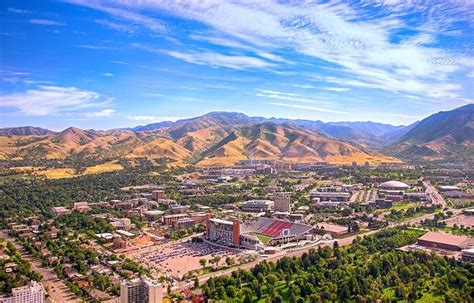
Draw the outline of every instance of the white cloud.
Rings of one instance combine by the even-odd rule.
[[[238,56],[226,55],[214,52],[189,53],[176,51],[162,51],[166,54],[173,57],[187,62],[196,64],[201,65],[206,65],[214,67],[224,67],[232,69],[241,70],[251,69],[256,68],[267,68],[275,65],[274,64],[264,60],[255,57],[245,56]]]
[[[112,104],[112,99],[103,96],[96,92],[79,89],[75,87],[64,87],[40,85],[35,89],[31,89],[21,93],[16,93],[0,96],[0,107],[8,107],[13,108],[27,115],[40,116],[55,114],[66,112],[72,112],[89,108],[106,106]]]
[[[137,115],[131,115],[127,117],[130,120],[142,122],[147,122],[151,123],[152,122],[156,122],[171,121],[173,122],[184,118],[180,117],[178,117],[168,116],[169,117],[163,116],[157,116]]]
[[[317,87],[313,85],[299,84],[292,84],[291,86],[299,88],[308,89],[313,89],[317,88]]]
[[[125,32],[131,34],[136,32],[137,30],[136,26],[130,25],[114,22],[109,21],[105,20],[95,20],[95,22],[108,28],[118,31]]]
[[[123,61],[110,61],[111,63],[123,65],[128,65],[128,63]]]
[[[331,104],[328,101],[319,99],[309,98],[294,93],[282,92],[270,90],[257,90],[257,92],[255,96],[273,99],[275,99],[287,101],[291,101],[300,103],[321,104]]]
[[[103,75],[107,77],[112,77],[115,76],[111,73],[104,73]]]
[[[298,104],[283,103],[277,102],[268,102],[270,103],[265,103],[267,104],[277,106],[295,108],[302,109],[306,109],[314,111],[337,114],[349,114],[349,112],[340,111],[336,110],[332,110],[315,106],[302,105]]]
[[[11,12],[19,14],[26,14],[31,13],[27,10],[26,10],[15,8],[8,8],[8,12]]]
[[[109,117],[113,115],[116,111],[117,110],[111,109],[105,109],[97,112],[93,112],[87,113],[84,115],[88,118],[100,118]]]
[[[56,21],[44,19],[29,19],[28,22],[32,24],[42,25],[51,26],[63,26],[66,24]]]
[[[452,99],[461,99],[461,88],[452,77],[455,72],[462,72],[472,66],[473,59],[469,51],[443,47],[436,44],[441,34],[452,35],[454,30],[459,32],[456,22],[460,20],[472,23],[473,13],[472,3],[461,1],[443,1],[436,5],[429,5],[430,2],[413,4],[393,1],[380,3],[380,9],[389,11],[367,10],[367,5],[374,6],[373,2],[364,3],[352,2],[307,3],[303,5],[296,5],[292,2],[285,3],[260,1],[247,2],[221,1],[212,1],[202,2],[187,0],[123,0],[118,3],[122,9],[149,11],[163,10],[183,18],[195,20],[208,26],[218,37],[196,36],[190,38],[205,40],[211,43],[233,48],[253,51],[261,50],[260,54],[254,53],[261,58],[276,63],[278,58],[273,55],[274,50],[292,50],[301,55],[332,64],[339,73],[338,80],[350,79],[352,83],[341,83],[341,85],[379,89],[391,92],[427,95],[432,98],[438,98],[448,102]],[[253,61],[258,58],[247,57],[243,58],[213,53],[188,51],[186,52],[167,52],[172,56],[188,62],[204,65],[229,67],[239,69],[259,67],[270,67],[266,61]],[[113,1],[104,1],[104,5],[117,6]],[[399,33],[410,29],[410,34],[404,35]],[[83,4],[91,1],[82,0]],[[235,64],[234,59],[240,62]]]
[[[338,87],[321,87],[321,89],[335,92],[343,92],[351,90],[350,88]]]
[[[101,5],[98,1],[78,0],[69,0],[69,2],[88,7],[109,14],[113,16],[141,26],[151,31],[155,32],[162,33],[166,32],[166,28],[164,24],[154,18],[149,17],[139,13],[134,12],[129,9],[123,9],[115,7]]]
[[[81,45],[74,45],[74,47],[78,48],[91,49],[96,50],[100,50],[111,49],[111,47],[95,45],[89,45],[83,44]]]

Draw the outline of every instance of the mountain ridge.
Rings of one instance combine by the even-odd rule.
[[[53,132],[45,129],[30,127],[15,129],[9,128],[0,133],[0,158],[5,159],[19,158],[58,159],[74,156],[85,158],[109,159],[143,157],[166,159],[166,162],[212,164],[212,159],[219,159],[219,163],[228,165],[234,160],[268,157],[290,162],[300,159],[311,161],[349,162],[353,160],[360,161],[374,157],[376,163],[386,155],[410,161],[442,160],[444,156],[452,160],[472,160],[474,135],[474,103],[449,111],[439,112],[407,126],[396,126],[374,122],[327,122],[297,119],[251,117],[242,113],[228,112],[211,112],[197,117],[159,124],[157,129],[146,125],[147,132],[125,129],[103,130],[83,130],[76,127],[70,127],[60,132]],[[291,144],[286,147],[282,146],[282,141]]]
[[[431,161],[444,160],[474,162],[474,104],[470,104],[448,111],[442,111],[432,115],[422,120],[396,141],[382,150],[388,154],[410,160],[427,161]]]

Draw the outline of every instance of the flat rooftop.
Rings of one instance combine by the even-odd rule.
[[[222,224],[233,225],[233,222],[225,220],[219,219],[210,219],[210,221],[212,221],[216,223]]]
[[[430,231],[425,234],[418,239],[419,240],[445,244],[450,245],[461,247],[468,244],[470,238],[466,236],[459,236],[447,233],[441,232],[434,232]]]
[[[316,223],[316,228],[330,232],[336,233],[340,233],[348,231],[348,228],[344,226],[334,224],[326,223],[318,223],[317,225]]]

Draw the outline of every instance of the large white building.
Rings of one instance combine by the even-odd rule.
[[[0,297],[0,303],[45,303],[45,290],[41,284],[33,281],[28,285],[12,289],[12,295],[8,297]]]
[[[124,281],[121,285],[120,294],[120,303],[162,303],[163,299],[163,292],[162,285],[155,281],[151,280],[144,276],[142,277]]]
[[[270,210],[273,209],[274,203],[274,201],[268,200],[250,200],[245,202],[244,202],[241,207],[242,211],[251,212],[265,212]]]

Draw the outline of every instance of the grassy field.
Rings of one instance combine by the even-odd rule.
[[[268,236],[256,233],[254,233],[255,236],[266,245],[272,238]]]
[[[412,208],[416,208],[417,206],[417,204],[410,203],[408,204],[402,203],[404,204],[396,204],[391,207],[390,210],[398,210],[398,211],[402,210],[406,210]]]
[[[36,172],[35,174],[42,176],[43,176],[49,179],[53,179],[70,178],[79,176],[75,174],[75,170],[71,168],[51,168],[49,169],[48,169]]]
[[[122,165],[112,162],[108,162],[106,163],[100,164],[90,167],[86,168],[86,169],[83,174],[85,175],[92,174],[98,174],[106,172],[119,171],[124,169]]]
[[[35,171],[34,174],[45,177],[49,179],[55,179],[70,178],[82,176],[86,175],[97,174],[108,172],[119,171],[124,169],[123,166],[114,162],[108,162],[106,163],[100,164],[86,168],[83,173],[77,174],[76,170],[72,168],[50,168],[48,169]]]

